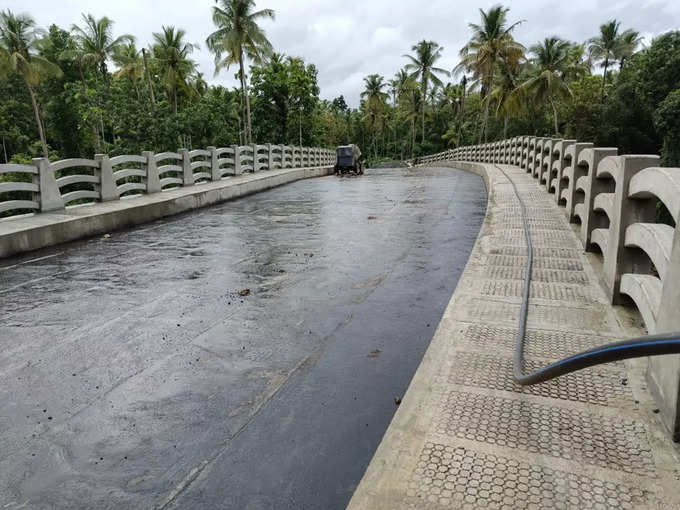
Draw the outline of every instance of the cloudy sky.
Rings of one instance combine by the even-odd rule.
[[[487,8],[498,2],[476,2],[443,0],[258,0],[258,7],[268,7],[276,10],[276,21],[262,23],[276,51],[304,58],[318,67],[322,97],[331,99],[343,93],[349,105],[357,105],[363,77],[373,72],[390,77],[405,63],[403,56],[415,42],[424,38],[435,40],[445,48],[440,66],[450,70],[457,64],[457,52],[469,36],[468,23],[479,21],[479,7]],[[105,2],[88,0],[3,0],[3,7],[18,12],[29,12],[43,28],[54,22],[65,28],[80,21],[81,12],[89,12],[98,17],[105,15],[114,20],[116,34],[129,33],[137,38],[139,46],[149,44],[152,32],[160,30],[161,25],[174,25],[186,29],[188,40],[202,46],[194,55],[206,79],[232,87],[237,84],[232,69],[214,77],[213,60],[205,45],[205,38],[213,29],[210,13],[215,0],[118,0]],[[552,34],[576,41],[582,41],[596,34],[599,25],[612,18],[622,21],[622,28],[635,28],[649,39],[670,29],[680,29],[680,0],[505,0],[510,7],[510,21],[525,20],[516,32],[516,38],[527,46]]]

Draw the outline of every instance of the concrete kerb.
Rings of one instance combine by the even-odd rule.
[[[0,258],[7,257],[79,239],[111,232],[244,196],[302,179],[327,175],[333,172],[331,166],[293,168],[241,175],[219,181],[137,196],[128,199],[108,201],[91,205],[70,207],[60,211],[0,220]]]

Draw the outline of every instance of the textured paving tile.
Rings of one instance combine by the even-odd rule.
[[[486,165],[490,189],[488,214],[468,264],[427,353],[401,405],[351,503],[350,508],[467,509],[588,509],[679,508],[680,463],[677,452],[651,410],[655,405],[646,387],[642,362],[618,362],[578,371],[553,381],[524,388],[513,381],[513,355],[527,254],[519,204],[507,179],[494,165]],[[521,169],[504,166],[526,204],[534,252],[527,336],[525,340],[525,372],[559,359],[631,335],[644,333],[629,326],[626,332],[598,283],[598,278],[561,207]]]
[[[419,457],[417,466],[408,485],[407,500],[414,507],[421,508],[434,506],[444,508],[482,507],[492,509],[559,509],[576,508],[580,509],[615,508],[626,510],[640,507],[649,501],[650,492],[574,473],[569,473],[496,455],[489,455],[464,448],[432,443],[426,443]]]
[[[627,380],[624,370],[599,367],[595,367],[566,375],[560,378],[542,384],[530,386],[521,386],[515,383],[512,376],[513,360],[502,355],[470,352],[461,352],[457,354],[458,362],[446,381],[452,384],[536,395],[551,398],[602,405],[614,404],[622,401],[632,403],[633,399],[630,387],[622,384],[622,380]],[[525,371],[535,370],[545,365],[546,361],[525,360]]]

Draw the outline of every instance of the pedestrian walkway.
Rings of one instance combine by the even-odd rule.
[[[587,508],[680,508],[680,465],[677,452],[659,421],[645,381],[646,358],[593,367],[538,386],[520,387],[512,380],[512,361],[527,253],[519,204],[508,178],[515,182],[526,206],[535,253],[525,354],[527,371],[563,357],[605,343],[643,334],[639,318],[626,309],[610,306],[593,270],[597,256],[584,253],[581,243],[551,196],[540,189],[535,179],[516,166],[501,165],[507,176],[490,163],[485,167],[489,197],[487,214],[475,247],[425,357],[350,504],[351,509],[472,508],[534,509]]]

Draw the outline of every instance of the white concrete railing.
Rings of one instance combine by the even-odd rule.
[[[32,165],[0,164],[0,176],[8,174],[24,176],[25,182],[0,181],[0,213],[25,210],[37,212],[60,211],[73,202],[86,200],[92,202],[117,200],[126,195],[144,193],[158,193],[169,189],[205,183],[244,173],[278,169],[326,166],[335,164],[335,151],[330,149],[254,144],[221,148],[212,147],[194,150],[181,149],[176,152],[153,153],[147,150],[140,155],[125,155],[110,157],[104,154],[97,154],[94,159],[69,159],[52,162],[44,158],[35,158]],[[9,193],[22,192],[20,199],[7,198]]]
[[[586,251],[601,252],[603,284],[612,304],[624,304],[623,296],[629,297],[638,309],[650,334],[680,331],[680,230],[677,226],[680,219],[680,168],[662,168],[657,155],[618,155],[617,148],[601,148],[574,140],[524,136],[492,143],[454,149],[419,159],[416,163],[431,164],[439,161],[492,163],[517,166],[531,174],[565,211],[568,220],[578,225],[577,232]],[[660,402],[664,421],[671,430],[680,431],[680,356],[650,357],[648,377],[652,391]],[[671,214],[674,226],[657,222],[657,202],[662,202]]]

